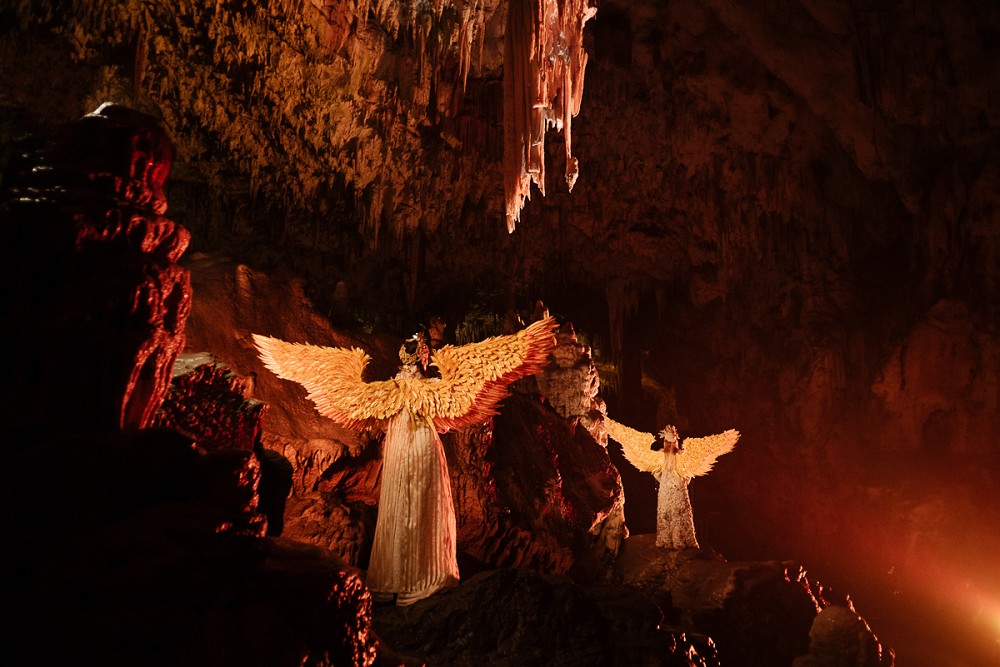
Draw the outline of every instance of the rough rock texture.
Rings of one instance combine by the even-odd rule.
[[[292,471],[286,460],[262,446],[262,419],[267,405],[251,397],[253,386],[251,378],[238,375],[209,354],[180,354],[174,365],[173,376],[166,398],[154,420],[155,426],[172,430],[190,438],[199,449],[214,457],[236,464],[233,470],[238,485],[248,489],[243,508],[247,511],[259,511],[267,521],[258,521],[261,529],[272,535],[282,535],[286,499],[291,489]]]
[[[809,655],[796,658],[792,667],[835,667],[839,665],[855,665],[859,667],[878,667],[884,664],[888,664],[879,644],[867,623],[847,606],[831,605],[820,611],[814,620],[809,632],[810,640]]]
[[[197,411],[180,406],[206,386],[180,380],[169,409],[172,417],[197,414],[202,418],[184,422],[186,434],[151,425],[169,389],[171,368],[182,344],[191,294],[187,271],[175,263],[186,246],[186,231],[162,216],[170,142],[150,118],[129,110],[106,107],[48,139],[33,139],[3,179],[4,269],[11,272],[3,284],[19,288],[4,304],[22,326],[4,332],[5,347],[20,352],[11,362],[12,381],[4,396],[8,441],[0,454],[0,532],[5,536],[0,562],[10,574],[4,600],[14,612],[5,619],[4,657],[7,664],[131,664],[172,665],[241,662],[280,665],[373,665],[378,641],[371,629],[371,599],[359,572],[325,550],[263,537],[268,524],[258,505],[262,461],[247,447],[247,421],[236,417],[246,399],[219,401],[221,391],[197,397]],[[57,260],[42,276],[25,272],[44,249]],[[241,381],[210,371],[194,374],[195,380],[226,380],[229,400]]]
[[[0,194],[0,218],[6,238],[0,259],[4,274],[2,300],[3,320],[16,325],[4,328],[3,349],[21,351],[11,356],[8,369],[14,379],[33,377],[31,382],[7,383],[0,399],[10,411],[11,427],[58,431],[61,425],[86,426],[99,430],[135,430],[152,425],[155,413],[164,399],[174,360],[184,346],[184,324],[190,310],[191,292],[187,271],[176,264],[188,246],[189,234],[184,227],[165,217],[164,183],[170,170],[173,148],[156,119],[121,107],[103,106],[46,138],[30,138],[15,147],[17,155],[5,171]],[[53,396],[68,390],[72,398],[53,411]],[[30,350],[45,350],[41,355],[24,354]],[[45,257],[45,271],[38,263]]]
[[[602,401],[598,396],[600,388],[599,374],[593,360],[591,347],[579,341],[574,330],[572,323],[565,322],[556,333],[557,345],[552,353],[552,363],[538,378],[539,389],[553,408],[563,417],[570,420],[584,418],[584,425],[589,429],[596,415],[600,410]]]
[[[155,425],[173,430],[190,437],[203,449],[229,448],[253,451],[260,440],[262,415],[266,406],[251,397],[252,385],[248,378],[241,377],[218,363],[210,354],[192,355],[180,355],[174,365],[173,376],[166,398],[155,419]]]
[[[603,543],[598,537],[620,503],[621,490],[619,478],[606,453],[586,431],[566,422],[534,397],[516,394],[507,399],[492,424],[443,438],[448,456],[459,524],[458,547],[481,565],[529,568],[542,573],[565,573],[574,567],[591,568],[590,559],[606,560],[616,551],[621,538]]]
[[[552,362],[537,378],[539,390],[551,406],[575,428],[577,424],[585,429],[596,442],[607,448],[607,434],[603,419],[606,414],[606,407],[602,398],[598,396],[600,389],[599,375],[588,345],[579,341],[572,323],[564,322],[556,333],[557,345],[551,354]],[[616,556],[623,539],[628,535],[624,513],[625,497],[623,493],[616,495],[613,506],[600,523],[591,527],[591,532],[596,536],[594,556],[599,560],[607,560]]]
[[[715,658],[711,640],[703,636],[689,635],[660,626],[664,614],[650,597],[634,590],[613,587],[599,588],[579,586],[566,577],[539,575],[524,570],[500,569],[473,576],[457,590],[433,597],[412,608],[376,607],[374,621],[377,632],[400,653],[407,665],[489,664],[513,667],[517,665],[574,665],[613,666],[642,665],[680,667],[714,667],[720,664]]]
[[[613,569],[615,582],[643,590],[663,608],[667,624],[686,629],[694,628],[713,638],[721,665],[771,666],[791,664],[793,658],[808,653],[810,629],[821,605],[800,568],[792,563],[768,562],[729,562],[698,549],[671,550],[656,547],[653,534],[629,537]]]

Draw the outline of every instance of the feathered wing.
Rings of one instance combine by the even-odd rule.
[[[664,455],[662,451],[654,451],[649,448],[655,440],[654,434],[642,432],[628,427],[609,418],[605,418],[605,423],[608,429],[609,437],[621,444],[626,460],[639,470],[656,474],[664,467]]]
[[[516,380],[539,372],[548,364],[548,356],[556,342],[553,332],[558,325],[554,317],[550,316],[533,323],[515,334],[493,337],[479,342],[458,346],[447,346],[433,352],[432,364],[440,370],[440,381],[414,384],[414,392],[407,398],[415,411],[432,418],[435,426],[440,431],[462,428],[482,422],[496,414],[498,403],[508,395],[507,385]]]
[[[706,474],[711,470],[719,456],[732,451],[740,436],[739,431],[731,429],[721,433],[704,437],[684,439],[684,451],[676,456],[676,472],[683,477],[692,477]]]
[[[404,408],[404,395],[394,380],[367,382],[362,379],[362,373],[370,359],[369,355],[359,348],[340,348],[291,343],[270,337],[254,334],[253,339],[265,366],[279,377],[296,382],[303,386],[321,414],[349,428],[383,427],[388,419]]]

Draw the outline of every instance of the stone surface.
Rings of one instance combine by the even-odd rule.
[[[370,626],[371,599],[360,572],[325,550],[265,537],[268,526],[260,501],[262,470],[272,463],[255,452],[260,408],[247,401],[244,381],[213,366],[181,377],[166,419],[156,428],[156,412],[169,392],[170,370],[183,344],[191,294],[188,273],[176,263],[187,244],[187,231],[162,216],[170,142],[152,118],[126,109],[106,107],[48,138],[25,140],[18,161],[3,175],[3,226],[11,242],[4,246],[3,265],[17,290],[4,303],[24,326],[4,333],[9,349],[36,349],[11,361],[12,384],[5,386],[5,429],[14,437],[0,455],[2,565],[15,575],[5,590],[6,602],[18,611],[6,620],[5,659],[11,664],[199,664],[235,661],[279,665],[373,664],[378,642]],[[32,256],[47,256],[54,255],[53,270],[37,280],[24,280]]]
[[[173,377],[165,400],[160,408],[154,423],[158,426],[171,429],[189,436],[205,450],[229,448],[253,451],[259,445],[264,404],[252,398],[252,384],[249,378],[241,377],[217,362],[210,354],[181,354],[173,366]]]
[[[820,611],[814,620],[809,632],[810,640],[810,650],[808,655],[797,658],[793,663],[793,667],[834,667],[838,665],[856,665],[860,667],[876,667],[893,664],[891,655],[882,653],[881,647],[867,623],[848,607],[837,605],[832,605]]]
[[[0,263],[4,272],[3,319],[18,325],[6,328],[0,341],[7,350],[39,350],[41,354],[12,354],[9,371],[19,382],[7,384],[0,399],[10,410],[10,427],[54,431],[71,426],[133,430],[148,427],[165,396],[173,362],[184,346],[184,324],[190,310],[191,294],[188,272],[176,264],[188,246],[189,231],[165,217],[164,183],[170,168],[174,149],[157,119],[126,108],[106,105],[44,137],[24,139],[16,148],[17,156],[5,170],[0,199],[0,218],[9,241],[3,245]],[[52,409],[53,392],[69,389],[72,397],[57,410]],[[40,272],[39,258],[44,258],[48,269]]]
[[[765,562],[728,562],[720,557],[698,549],[673,550],[656,547],[654,534],[632,535],[624,545],[621,556],[613,566],[613,581],[643,590],[662,606],[667,623],[682,628],[694,628],[713,638],[721,665],[789,665],[795,657],[806,653],[809,645],[809,629],[819,609],[819,604],[808,582],[798,576],[799,568],[791,563]]]
[[[661,627],[662,612],[648,596],[626,589],[579,586],[566,577],[547,576],[506,568],[475,575],[456,590],[436,595],[409,608],[378,606],[374,613],[375,630],[413,664],[570,665],[658,665],[676,667],[719,665],[712,653],[710,640]]]

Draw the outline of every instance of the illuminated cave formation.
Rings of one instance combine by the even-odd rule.
[[[290,609],[292,646],[267,646],[278,662],[305,646],[330,648],[305,619],[354,618],[359,633],[343,639],[363,656],[420,653],[443,617],[479,636],[521,638],[526,643],[499,647],[529,654],[537,637],[560,637],[563,617],[593,642],[634,657],[641,646],[708,656],[754,645],[739,629],[741,608],[787,663],[850,636],[871,648],[866,622],[905,667],[998,661],[1000,582],[995,571],[1000,397],[997,107],[999,10],[987,0],[952,3],[791,1],[778,8],[742,0],[527,0],[175,2],[38,2],[0,7],[0,185],[4,206],[5,344],[12,365],[5,395],[16,443],[6,448],[7,534],[28,538],[17,562],[60,562],[58,549],[97,524],[84,559],[104,580],[68,564],[38,598],[26,583],[16,593],[58,622],[80,608],[80,582],[99,599],[135,604],[172,590],[196,605],[199,577],[215,578],[215,601],[247,591],[233,560],[250,558],[255,609]],[[455,342],[502,332],[504,319],[527,313],[538,298],[566,323],[550,374],[524,383],[495,422],[443,438],[459,508],[460,565],[470,585],[413,624],[388,614],[378,619],[395,644],[369,636],[360,578],[376,516],[379,438],[338,428],[255,365],[248,334],[367,349],[376,376],[388,377],[400,337],[438,315]],[[709,558],[661,554],[643,540],[655,529],[655,489],[601,429],[604,413],[650,433],[669,422],[685,433],[714,433],[738,424],[742,441],[690,492],[700,544]],[[49,141],[106,101],[152,116],[173,143],[173,169],[161,192],[128,190],[141,165],[91,162],[96,150],[35,162]],[[182,348],[218,360],[167,390],[170,363]],[[108,594],[116,554],[140,571],[166,575]],[[145,525],[197,535],[151,565],[141,557],[163,543]],[[574,582],[609,574],[623,587],[596,600]],[[322,588],[343,605],[279,594],[287,583]],[[721,610],[662,572],[706,584],[700,593],[730,595]],[[97,635],[97,625],[53,622],[75,640]],[[189,650],[232,646],[203,627]],[[856,604],[817,616],[831,588]],[[776,608],[788,619],[789,635],[761,625]],[[256,562],[236,541],[275,546]],[[204,562],[220,527],[226,558]],[[166,431],[202,442],[197,458]],[[180,635],[192,627],[144,609]],[[200,563],[190,578],[170,563]],[[629,594],[641,579],[654,594]]]
[[[565,179],[571,192],[579,174],[578,160],[572,155],[571,128],[572,118],[580,112],[587,56],[583,46],[583,30],[586,22],[596,14],[596,7],[589,7],[587,0],[512,0],[507,7],[507,21],[504,39],[504,177],[507,229],[513,233],[526,199],[530,198],[531,183],[535,183],[544,197],[545,191],[545,133],[552,125],[563,131],[565,150]]]

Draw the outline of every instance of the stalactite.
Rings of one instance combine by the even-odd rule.
[[[583,47],[583,27],[596,13],[596,8],[590,7],[587,0],[512,0],[508,9],[504,48],[504,183],[508,232],[513,232],[533,181],[537,185],[541,194],[545,196],[544,134],[549,127],[564,131],[566,152],[566,182],[571,192],[578,175],[578,163],[571,150],[571,120],[580,110],[587,55]]]
[[[277,208],[284,202],[292,209],[287,220],[289,238],[308,235],[307,215],[323,215],[321,201],[337,177],[354,193],[367,192],[366,205],[353,212],[360,231],[372,239],[384,225],[393,236],[419,229],[428,233],[458,212],[470,189],[482,187],[465,166],[485,157],[490,166],[500,161],[500,101],[490,96],[479,104],[465,104],[465,93],[500,74],[502,56],[492,50],[502,37],[506,3],[496,0],[275,0],[264,4],[187,0],[164,4],[130,0],[111,3],[70,0],[71,11],[55,12],[51,0],[20,4],[14,13],[14,24],[41,25],[67,37],[72,62],[99,71],[88,96],[155,109],[174,139],[180,164],[195,165],[199,177],[221,188],[241,187]],[[106,66],[106,54],[128,47],[134,56],[128,70]],[[534,134],[539,139],[547,126],[564,122],[546,118],[544,110],[537,115]],[[8,60],[21,62],[32,59],[19,50]],[[555,110],[565,107],[561,100],[545,98]],[[279,163],[291,165],[286,172],[264,166]],[[534,157],[540,163],[540,144]]]

